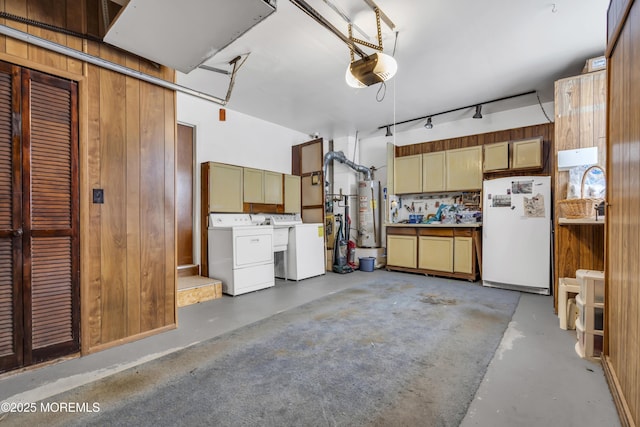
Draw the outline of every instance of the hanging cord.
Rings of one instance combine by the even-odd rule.
[[[356,152],[358,144],[358,130],[356,130],[355,137],[355,141],[353,155],[352,162],[354,162],[355,164],[356,156]]]
[[[536,92],[536,96],[540,107],[544,115],[548,121],[549,123],[553,123],[553,122],[549,117],[543,107],[539,96],[537,90]]]
[[[386,83],[384,80],[380,85],[376,94],[376,101],[378,102],[382,102],[384,99],[386,95]]]
[[[376,94],[376,101],[381,103],[384,99],[386,95],[386,91],[387,87],[385,81],[383,81],[380,86]],[[395,54],[397,46],[398,36],[398,31],[395,32],[395,37],[393,50],[391,56],[395,58]],[[394,84],[394,89],[395,87],[395,82]]]

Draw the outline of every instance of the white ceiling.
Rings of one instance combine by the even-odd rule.
[[[386,84],[386,93],[380,84],[357,90],[346,85],[344,77],[349,60],[349,49],[344,43],[287,0],[277,0],[277,11],[204,63],[212,67],[230,69],[227,62],[239,55],[251,53],[238,72],[228,108],[303,132],[329,138],[352,135],[359,131],[361,136],[383,134],[379,126],[479,103],[536,89],[543,103],[553,100],[553,82],[559,78],[579,74],[587,58],[602,55],[605,48],[607,0],[375,0],[383,12],[395,23],[398,34],[395,55],[398,65],[398,74]],[[228,76],[197,68],[188,74],[178,73],[178,83],[223,98],[227,92]],[[375,41],[375,16],[364,0],[330,0],[342,10]],[[485,105],[482,114],[539,103],[534,94],[512,100]],[[346,34],[348,25],[321,0],[306,1]],[[393,55],[395,34],[383,23],[384,52]],[[474,113],[471,109],[434,118],[434,124]],[[424,120],[397,126],[400,131],[424,125]],[[181,32],[181,27],[166,27],[168,31]],[[214,32],[217,28],[202,28]]]

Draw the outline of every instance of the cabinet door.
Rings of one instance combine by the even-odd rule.
[[[244,203],[264,203],[264,171],[262,170],[248,168],[244,168],[244,183],[243,187],[244,191]]]
[[[422,193],[422,154],[417,155],[394,158],[394,176],[395,194],[418,193]]]
[[[513,169],[536,168],[542,167],[542,142],[541,138],[535,138],[526,140],[512,142],[512,156],[511,163]]]
[[[453,263],[454,251],[453,238],[447,237],[420,236],[419,241],[419,259],[418,268],[448,272],[453,272]]]
[[[456,272],[472,274],[473,270],[473,241],[472,237],[454,237],[454,271]]]
[[[209,184],[209,204],[211,212],[224,212],[239,213],[243,211],[243,168],[241,167],[216,163],[210,163]]]
[[[282,204],[283,194],[283,180],[282,175],[283,174],[269,171],[264,171],[264,203],[271,204]]]
[[[301,213],[301,181],[299,176],[291,175],[284,175],[284,213]]]
[[[425,192],[445,191],[445,151],[441,151],[439,152],[427,153],[422,155],[422,191]]]
[[[409,236],[387,235],[387,264],[391,266],[395,266],[412,268],[416,268],[417,254],[417,237],[413,236]]]
[[[509,168],[509,162],[508,149],[509,145],[508,141],[484,145],[484,163],[483,170],[486,172],[500,170],[504,170]]]
[[[482,189],[482,146],[475,146],[459,149],[446,151],[446,190],[450,191],[471,190]]]

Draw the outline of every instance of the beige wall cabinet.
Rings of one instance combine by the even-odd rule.
[[[243,197],[244,203],[282,204],[282,194],[283,186],[281,173],[249,168],[243,168]]]
[[[264,203],[269,204],[283,204],[283,174],[275,172],[268,171],[264,171]]]
[[[536,138],[518,141],[513,141],[511,144],[511,169],[533,169],[542,167],[542,138]]]
[[[438,152],[426,153],[422,155],[422,192],[430,192],[445,191],[445,165],[446,151],[440,151]]]
[[[508,141],[483,145],[484,155],[483,171],[488,172],[500,170],[505,170],[509,168],[509,145]]]
[[[284,213],[301,213],[301,180],[299,176],[293,175],[284,175]]]
[[[394,190],[395,194],[401,194],[422,193],[422,154],[417,155],[400,157],[395,158],[394,163]]]
[[[414,235],[387,235],[387,265],[391,265],[400,267],[413,268],[417,268],[417,237]]]
[[[243,199],[245,203],[264,203],[264,171],[262,170],[247,168],[243,168]]]
[[[482,146],[470,147],[446,151],[446,166],[445,170],[446,178],[446,191],[478,190],[482,188]]]
[[[454,261],[453,266],[453,271],[463,273],[473,273],[473,241],[472,237],[463,237],[455,236],[453,244],[454,252],[453,257]]]
[[[453,272],[454,256],[454,242],[452,238],[448,237],[424,236],[419,236],[419,260],[418,267],[424,269],[434,270],[446,272]]]
[[[229,165],[211,162],[209,172],[209,193],[208,195],[210,212],[223,212],[238,213],[243,211],[243,168],[238,166]]]

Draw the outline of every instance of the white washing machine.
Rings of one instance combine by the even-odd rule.
[[[320,275],[325,274],[325,248],[324,225],[320,223],[303,223],[299,215],[291,214],[273,215],[269,217],[269,222],[274,228],[274,233],[279,234],[286,228],[288,239],[285,251],[275,253],[275,276],[296,281]]]
[[[249,214],[210,214],[208,228],[208,265],[209,277],[221,280],[223,292],[234,296],[274,286],[273,226],[267,225],[256,225]]]

